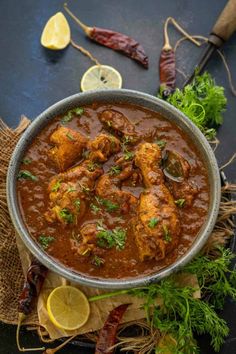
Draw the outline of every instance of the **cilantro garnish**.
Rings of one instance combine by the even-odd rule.
[[[38,240],[43,249],[46,250],[51,243],[55,240],[55,238],[51,236],[41,235],[40,235]]]
[[[74,109],[72,109],[68,111],[66,115],[62,117],[61,122],[63,124],[65,124],[71,121],[75,115],[80,116],[84,113],[84,109],[80,107]]]
[[[150,219],[148,225],[149,228],[155,228],[155,227],[159,222],[159,218],[154,217]]]
[[[33,181],[37,181],[38,179],[37,177],[33,175],[30,171],[26,170],[20,170],[17,176],[17,179],[29,179]]]
[[[175,204],[181,208],[185,205],[186,200],[182,198],[181,199],[175,200]]]
[[[60,189],[61,183],[59,179],[57,182],[56,180],[56,182],[53,186],[51,190],[52,192],[56,192]]]
[[[101,205],[105,207],[108,212],[112,212],[117,210],[118,208],[119,210],[119,205],[114,203],[109,200],[100,198],[101,197],[95,197],[96,201]]]
[[[110,174],[113,175],[117,175],[121,173],[121,166],[115,165],[111,167],[110,170]]]
[[[118,227],[112,230],[105,229],[102,225],[97,225],[97,228],[99,231],[96,236],[97,238],[97,245],[102,248],[111,248],[116,247],[116,249],[120,250],[124,249],[125,245],[126,237],[126,232],[125,230]]]
[[[167,242],[171,242],[172,238],[169,230],[167,226],[168,225],[163,224],[163,230],[164,240]]]
[[[74,221],[74,215],[66,208],[64,208],[60,210],[59,215],[67,224],[73,223]]]

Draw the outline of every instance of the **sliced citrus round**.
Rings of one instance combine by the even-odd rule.
[[[70,42],[71,35],[70,32],[70,28],[68,23],[63,13],[59,12],[53,16],[49,19],[44,28],[41,37],[41,44],[45,47],[49,49],[57,50],[64,49]]]
[[[110,66],[104,65],[96,65],[91,67],[84,73],[84,74],[81,80],[81,89],[83,92],[85,91],[97,89],[120,89],[122,86],[122,78],[120,74],[117,70]]]
[[[69,330],[74,330],[79,328],[83,326],[87,322],[90,312],[90,308],[89,303],[85,295],[79,289],[72,286],[61,286],[54,289],[50,294],[47,300],[47,309],[50,319],[55,326],[62,329]]]

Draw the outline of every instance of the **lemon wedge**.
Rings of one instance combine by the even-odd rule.
[[[50,294],[47,300],[47,309],[50,319],[55,326],[62,329],[67,330],[74,330],[79,328],[83,326],[87,322],[90,312],[90,308],[89,303],[85,295],[77,288],[70,286],[61,286],[54,289]]]
[[[120,74],[117,70],[110,66],[104,65],[96,65],[91,67],[84,73],[84,74],[81,80],[81,89],[83,92],[85,91],[97,89],[120,89],[122,86],[122,78]]]
[[[64,49],[70,42],[71,34],[69,25],[63,13],[59,12],[53,16],[49,19],[44,28],[41,37],[41,45],[49,49],[56,50]]]

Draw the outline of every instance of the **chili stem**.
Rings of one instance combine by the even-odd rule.
[[[164,26],[164,43],[163,50],[171,50],[172,48],[170,44],[168,33],[168,24],[170,20],[170,17],[166,19]]]
[[[72,337],[70,337],[64,342],[58,346],[54,348],[46,349],[45,354],[54,354],[61,349],[73,339],[79,334],[77,334],[73,335]]]
[[[180,32],[196,45],[199,46],[201,46],[201,43],[195,39],[181,27],[175,19],[171,17],[170,16],[167,20],[169,19],[168,23],[170,20],[172,23],[179,31]]]
[[[21,324],[26,317],[24,313],[20,312],[19,315],[17,327],[16,334],[16,341],[18,349],[21,352],[36,351],[40,351],[45,350],[45,347],[33,348],[25,348],[20,346],[19,338],[20,334],[20,330]]]
[[[88,57],[94,62],[97,64],[95,65],[101,66],[101,65],[98,61],[89,51],[78,45],[71,39],[71,44],[74,48],[78,50]]]
[[[79,20],[70,10],[67,5],[67,3],[64,3],[64,8],[65,10],[74,20],[84,31],[89,37],[90,35],[92,29],[93,28],[89,27]]]

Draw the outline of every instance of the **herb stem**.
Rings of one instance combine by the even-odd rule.
[[[89,302],[92,302],[108,298],[115,296],[126,294],[129,294],[131,292],[130,289],[122,289],[124,290],[113,291],[115,292],[106,293],[99,295],[93,296],[89,298],[88,299]]]

